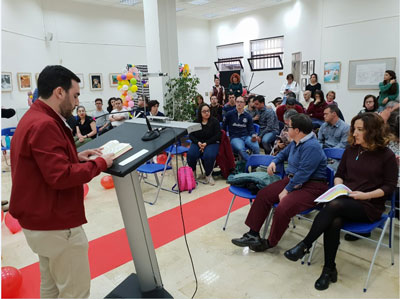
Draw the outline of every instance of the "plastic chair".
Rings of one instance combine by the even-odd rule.
[[[12,135],[13,136],[16,129],[16,127],[10,127],[2,129],[1,134],[1,135],[5,137],[5,146],[2,146],[1,148],[3,155],[5,159],[6,165],[10,166],[7,160],[7,151],[10,150],[10,144]]]
[[[253,123],[253,126],[256,133],[259,134],[260,130],[260,125]]]
[[[167,160],[165,164],[155,163],[150,161],[138,167],[137,170],[140,174],[139,181],[143,180],[144,182],[157,188],[156,196],[153,202],[144,201],[152,205],[155,204],[158,199],[159,194],[161,189],[162,190],[174,193],[179,193],[176,191],[167,189],[162,187],[162,184],[167,170],[173,170],[172,166],[170,165],[171,161],[171,153],[173,149],[173,146],[171,146],[165,151],[168,153]],[[144,178],[144,174],[154,174],[155,178],[156,184],[149,182]],[[157,174],[161,171],[161,182],[159,179]],[[175,181],[177,176],[174,175]]]
[[[324,151],[327,158],[329,158],[337,160],[341,160],[345,149],[339,148],[325,148]]]
[[[381,246],[386,247],[391,249],[391,265],[394,265],[394,251],[393,247],[394,235],[394,222],[393,220],[395,216],[395,204],[396,196],[394,192],[391,197],[391,205],[388,214],[383,214],[379,220],[372,223],[350,222],[345,223],[343,227],[342,226],[342,231],[348,234],[353,235],[361,239],[364,239],[377,244],[373,257],[372,257],[370,266],[366,280],[364,285],[363,292],[366,292],[368,284],[374,263],[379,250]],[[381,233],[378,240],[375,240],[369,237],[365,237],[358,234],[364,234],[369,233],[378,228],[382,229]],[[382,242],[385,233],[388,226],[389,226],[389,239],[387,244]],[[313,251],[309,254],[312,255]]]
[[[189,151],[189,148],[185,147],[181,145],[177,144],[178,145],[173,145],[167,148],[165,151],[168,154],[174,155],[178,155],[180,156],[182,161],[182,165],[185,166],[186,164],[183,155]]]
[[[252,194],[248,189],[240,187],[234,186],[229,186],[229,190],[233,195],[227,214],[225,223],[222,230],[225,230],[228,222],[229,217],[234,201],[237,196],[244,198],[249,199],[251,205],[254,198],[255,200],[256,195]],[[266,155],[255,154],[250,156],[250,157],[246,164],[246,172],[248,172],[249,167],[256,167],[261,165],[268,166],[272,161],[275,157],[274,156]],[[284,174],[283,165],[277,165],[277,171],[282,177]]]

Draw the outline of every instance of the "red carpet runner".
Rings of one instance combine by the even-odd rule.
[[[132,260],[128,242],[124,228],[89,242],[89,259],[92,279],[95,278]],[[187,233],[191,232],[221,217],[225,216],[232,198],[232,194],[228,191],[228,187],[192,201],[183,205],[183,210]],[[179,206],[149,218],[149,223],[155,248],[162,246],[184,235],[183,234]],[[17,298],[40,298],[40,277],[39,264],[36,263],[20,269],[23,277],[23,283]],[[248,200],[241,198],[237,198],[231,210],[234,211],[248,204]]]

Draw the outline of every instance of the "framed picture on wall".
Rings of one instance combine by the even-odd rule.
[[[307,82],[307,78],[302,78],[301,85],[302,92],[303,91],[307,90],[306,89],[306,87],[308,83]]]
[[[340,80],[341,63],[339,62],[325,62],[324,65],[324,83],[338,83]]]
[[[17,77],[18,85],[20,91],[28,91],[32,89],[32,82],[31,73],[17,73]]]
[[[12,90],[12,73],[10,72],[2,72],[1,75],[1,86],[2,92],[11,92]]]
[[[84,87],[84,75],[81,73],[76,73],[77,77],[79,77],[80,81],[79,86],[82,90]]]
[[[101,90],[103,89],[102,84],[103,86],[102,75],[101,73],[95,73],[93,74],[89,74],[89,77],[90,89],[95,91],[97,90]]]
[[[117,76],[120,74],[116,73],[110,73],[109,76],[110,86],[113,87],[117,87],[118,85],[118,83]]]
[[[315,60],[309,60],[309,65],[308,63],[309,71],[309,75],[313,74],[314,72],[315,74]]]
[[[302,69],[301,67],[302,73],[302,75],[307,75],[308,73],[308,61],[303,61],[302,64]]]

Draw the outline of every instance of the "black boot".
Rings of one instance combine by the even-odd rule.
[[[321,275],[315,283],[315,288],[318,290],[324,290],[328,288],[329,287],[329,283],[331,282],[335,283],[337,280],[337,270],[335,266],[334,269],[329,269],[331,268],[324,267]]]
[[[296,261],[299,259],[303,258],[306,253],[309,253],[309,248],[307,248],[306,244],[302,242],[301,242],[291,249],[286,251],[284,254],[284,256],[288,259],[292,261]]]

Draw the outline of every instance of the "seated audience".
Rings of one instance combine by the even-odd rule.
[[[228,87],[229,91],[229,92],[234,94],[236,98],[240,96],[242,96],[243,92],[242,84],[240,82],[240,75],[236,73],[233,73],[230,78],[230,83]]]
[[[232,148],[234,153],[238,153],[246,162],[249,158],[249,154],[246,152],[246,148],[250,149],[253,154],[259,154],[260,150],[257,140],[257,135],[254,130],[252,119],[250,115],[244,111],[245,102],[242,96],[236,99],[236,109],[228,112],[224,117],[223,124],[223,129],[229,133],[230,140]]]
[[[324,118],[325,122],[321,126],[318,132],[318,140],[322,147],[323,148],[346,148],[347,144],[348,134],[350,126],[340,119],[338,115],[339,113],[339,108],[335,105],[331,105],[326,107],[324,111]]]
[[[311,98],[314,98],[315,92],[317,90],[321,90],[321,85],[322,84],[318,83],[318,78],[317,74],[314,73],[310,75],[310,83],[306,86],[306,90],[310,91],[311,93]]]
[[[159,106],[159,102],[156,100],[152,100],[148,102],[148,111],[146,113],[147,116],[165,116],[162,112],[158,111]]]
[[[205,179],[205,183],[212,185],[216,184],[215,183],[212,176],[212,172],[219,149],[219,145],[221,138],[221,130],[218,120],[210,115],[210,106],[204,103],[200,105],[197,117],[196,122],[201,123],[202,130],[194,132],[189,134],[189,137],[192,142],[189,150],[187,154],[187,160],[188,164],[192,169],[195,174],[196,168],[197,160],[201,158],[204,166],[206,178]]]
[[[383,120],[375,113],[364,113],[354,117],[351,122],[349,141],[350,146],[345,150],[334,179],[335,185],[343,184],[353,190],[348,196],[341,196],[329,202],[316,217],[309,232],[305,238],[293,248],[285,252],[285,257],[293,261],[300,260],[320,235],[324,234],[324,247],[325,261],[321,276],[317,280],[314,285],[317,290],[324,290],[329,287],[329,283],[337,281],[337,271],[335,261],[336,255],[340,242],[340,230],[345,222],[373,222],[379,219],[385,210],[385,201],[395,189],[398,173],[396,158],[392,151],[386,147],[388,141]]]
[[[145,112],[145,109],[147,114],[148,107],[148,103],[149,101],[147,97],[139,95],[137,99],[137,106],[134,113],[134,117],[144,118],[144,110]]]
[[[257,123],[258,125],[259,117],[259,112],[255,106],[254,103],[254,98],[257,96],[253,94],[248,97],[248,104],[245,109],[245,113],[246,111],[252,117],[253,121],[253,123]]]
[[[398,110],[399,110],[400,105],[398,102],[392,101],[390,102],[389,102],[381,112],[379,112],[379,114],[383,119],[385,123],[386,123],[390,116],[393,111]],[[379,109],[377,110],[379,111]]]
[[[400,176],[400,170],[399,166],[400,154],[400,148],[399,135],[400,131],[399,126],[399,110],[394,110],[391,114],[387,122],[389,132],[389,136],[390,140],[388,146],[393,152],[395,154],[397,163],[398,171],[399,169],[398,175],[396,191],[396,216],[399,220],[399,198]]]
[[[115,97],[111,97],[108,101],[108,105],[107,110],[110,114],[114,108],[115,110],[115,102],[116,98]]]
[[[281,105],[283,101],[281,97],[278,97],[276,98],[272,101],[271,101],[267,104],[266,105],[267,108],[269,108],[273,109],[274,112],[276,112],[276,109]]]
[[[285,104],[287,99],[288,98],[289,98],[288,94],[289,92],[293,92],[296,96],[294,97],[297,99],[299,92],[299,85],[298,83],[294,81],[294,77],[293,74],[288,74],[286,78],[287,81],[286,82],[282,84],[280,92],[283,98],[283,103],[281,104]]]
[[[287,94],[287,98],[294,98],[296,102],[296,105],[298,105],[302,107],[304,111],[302,112],[305,112],[303,105],[300,103],[296,97],[296,94],[292,92],[290,92]]]
[[[284,114],[284,126],[280,133],[275,142],[272,150],[271,155],[275,156],[287,146],[291,141],[291,140],[288,134],[288,129],[290,117],[299,113],[293,109],[289,109],[291,110],[287,110]]]
[[[399,94],[399,85],[396,79],[396,74],[395,72],[391,70],[387,70],[384,75],[384,78],[383,82],[380,82],[379,85],[380,92],[379,93],[378,102],[379,106],[378,111],[382,111],[389,102],[398,100],[397,99]]]
[[[303,92],[303,96],[304,100],[300,102],[302,103],[300,104],[302,104],[304,109],[307,109],[309,105],[313,100],[313,98],[311,96],[311,91],[309,90],[307,90]]]
[[[219,78],[215,76],[214,79],[214,83],[216,84],[212,87],[211,96],[216,96],[219,104],[222,107],[225,103],[225,88],[221,85],[220,84],[220,80]]]
[[[306,112],[311,118],[313,122],[313,125],[314,129],[319,127],[323,124],[324,120],[324,116],[323,114],[326,107],[328,106],[324,99],[324,95],[322,91],[320,90],[316,90],[315,92],[314,101],[310,103]]]
[[[238,246],[243,247],[249,246],[253,251],[262,251],[276,246],[285,232],[292,217],[305,210],[316,206],[314,200],[328,189],[326,178],[326,157],[316,138],[312,130],[312,123],[310,117],[304,114],[298,114],[292,116],[289,121],[289,136],[293,141],[282,151],[277,155],[268,167],[268,174],[273,175],[276,170],[276,164],[288,161],[288,166],[286,170],[287,176],[280,180],[269,185],[257,193],[257,196],[251,207],[245,223],[251,229],[246,233],[240,238],[232,239],[232,243]],[[269,214],[272,207],[275,203],[279,203],[274,213],[269,235],[268,239],[260,239],[259,232]]]
[[[195,100],[194,105],[194,117],[195,119],[198,111],[199,106],[204,103],[204,99],[202,95],[201,94],[197,94],[195,97],[194,102]]]
[[[99,135],[103,134],[107,131],[110,124],[109,120],[108,119],[108,112],[104,110],[103,109],[103,102],[101,98],[97,98],[95,101],[96,110],[91,115],[95,118],[97,131]]]
[[[304,111],[302,107],[298,105],[296,105],[296,100],[293,98],[288,98],[285,105],[280,105],[276,110],[276,114],[279,121],[284,122],[283,116],[286,111],[291,109],[295,109],[298,113],[303,113]]]
[[[96,123],[93,119],[93,118],[87,115],[86,111],[84,106],[78,106],[77,109],[77,113],[78,117],[76,125],[76,130],[75,145],[78,147],[92,140],[92,138],[95,138],[97,134]]]
[[[254,104],[256,108],[259,113],[259,120],[260,130],[258,135],[258,140],[262,145],[264,149],[266,154],[270,153],[272,149],[272,144],[275,140],[277,135],[279,134],[279,123],[277,117],[275,113],[272,109],[265,107],[265,98],[260,95],[254,98]]]
[[[217,96],[213,95],[212,94],[210,101],[211,102],[210,106],[211,116],[216,118],[219,122],[222,122],[222,107],[219,103]]]
[[[326,103],[329,105],[334,105],[338,106],[337,102],[335,101],[336,95],[336,93],[334,91],[330,90],[326,95]]]
[[[222,112],[223,117],[229,112],[236,109],[236,98],[234,94],[230,93],[229,95],[228,93],[228,103],[224,105]]]
[[[123,107],[122,100],[121,98],[116,98],[115,101],[114,105],[115,109],[113,109],[109,117],[109,121],[110,121],[113,128],[119,126],[129,119],[129,111],[128,113],[125,107]]]
[[[367,112],[377,112],[378,108],[379,107],[377,98],[373,95],[369,95],[371,94],[364,96],[363,109],[358,113],[361,114]]]

